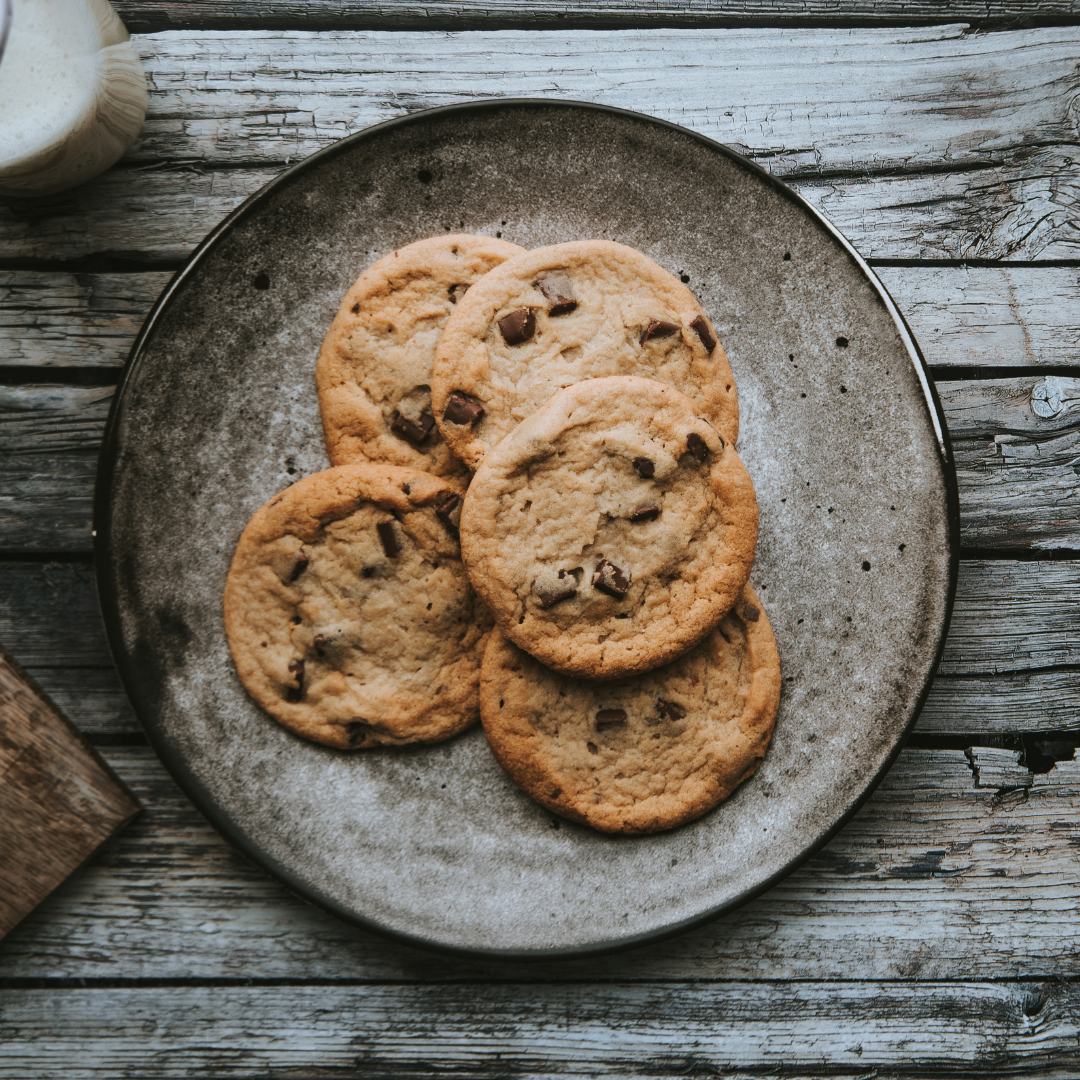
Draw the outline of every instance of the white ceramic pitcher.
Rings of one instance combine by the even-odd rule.
[[[146,84],[140,61],[127,32],[107,0],[0,0],[0,194],[18,196],[44,195],[71,187],[100,173],[118,160],[135,138],[145,118],[147,98]]]

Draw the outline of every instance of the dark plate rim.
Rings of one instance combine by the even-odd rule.
[[[477,99],[414,112],[366,128],[341,139],[288,168],[251,195],[212,229],[163,291],[136,337],[109,411],[96,478],[93,506],[93,557],[96,586],[110,651],[129,701],[152,746],[175,781],[209,823],[246,856],[297,895],[353,925],[405,945],[468,959],[518,962],[584,958],[628,950],[670,938],[706,924],[760,896],[797,869],[829,842],[862,806],[897,759],[922,710],[943,653],[957,589],[960,545],[959,493],[953,454],[941,405],[920,348],[887,289],[846,238],[815,206],[759,165],[721,143],[679,125],[643,113],[581,101],[540,98]],[[299,877],[277,859],[267,854],[228,816],[158,726],[155,717],[133,697],[128,687],[136,684],[134,659],[125,648],[110,553],[113,485],[120,455],[120,418],[129,385],[144,356],[144,347],[177,288],[197,271],[200,261],[219,238],[273,194],[317,166],[373,137],[402,126],[491,111],[539,108],[599,112],[663,127],[690,138],[733,161],[802,209],[846,251],[878,294],[895,323],[920,382],[939,449],[938,461],[947,497],[949,580],[944,618],[932,665],[907,723],[881,767],[835,823],[769,878],[729,900],[688,919],[626,938],[553,949],[482,949],[457,946],[394,929],[350,910]]]

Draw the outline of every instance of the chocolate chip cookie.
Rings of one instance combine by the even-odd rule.
[[[458,527],[462,493],[458,485],[414,469],[373,464],[336,467],[305,478],[274,497],[254,515],[241,536],[229,572],[224,599],[225,626],[238,674],[254,700],[279,722],[300,736],[343,749],[439,741],[460,732],[478,719],[477,689],[482,645],[492,621],[470,587],[459,556]]]
[[[475,589],[491,609],[500,628],[517,645],[564,674],[603,679],[644,671],[673,659],[707,634],[733,605],[748,578],[756,544],[758,512],[752,481],[732,445],[699,415],[698,405],[668,385],[630,375],[585,381],[560,391],[489,451],[470,484],[461,518],[462,554]]]
[[[316,378],[328,455],[335,466],[365,460],[415,467],[440,475],[468,475],[441,439],[432,414],[430,388],[435,346],[452,311],[465,293],[483,274],[524,249],[502,240],[473,235],[452,235],[422,240],[399,249],[370,266],[350,288],[325,339],[318,360]]]
[[[503,768],[528,795],[553,812],[605,832],[646,833],[677,827],[711,810],[756,771],[768,748],[778,707],[781,684],[778,653],[769,622],[752,589],[747,584],[735,606],[702,642],[671,664],[644,674],[612,682],[586,681],[556,674],[516,647],[496,628],[484,654],[480,693],[482,722],[491,748]]]
[[[451,315],[437,348],[432,383],[432,406],[438,428],[454,453],[475,470],[487,451],[558,390],[587,379],[619,375],[638,375],[671,384],[695,401],[700,412],[730,444],[738,437],[738,406],[734,379],[717,335],[690,291],[668,272],[636,250],[611,241],[590,240],[547,246],[510,258],[473,287]]]

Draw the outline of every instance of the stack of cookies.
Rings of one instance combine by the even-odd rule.
[[[331,468],[297,482],[258,511],[240,538],[225,591],[226,628],[239,675],[252,696],[271,716],[298,734],[344,750],[440,741],[482,719],[489,745],[503,768],[530,797],[558,814],[608,832],[648,833],[680,825],[712,809],[758,768],[769,742],[780,696],[779,660],[769,623],[748,582],[756,545],[758,512],[753,484],[735,449],[739,408],[732,374],[712,326],[687,287],[634,249],[606,241],[578,241],[528,251],[488,237],[458,235],[421,240],[373,264],[350,289],[322,346],[316,378]]]

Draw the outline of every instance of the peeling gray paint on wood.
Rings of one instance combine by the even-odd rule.
[[[143,816],[0,946],[0,978],[102,978],[122,971],[128,978],[381,980],[406,982],[700,979],[999,979],[1080,975],[1080,926],[1070,915],[1078,881],[1080,762],[1061,762],[1046,774],[1023,774],[1029,788],[1010,792],[977,785],[971,763],[962,751],[906,750],[876,792],[838,836],[791,877],[727,918],[659,944],[615,956],[560,963],[521,964],[471,961],[428,954],[357,931],[294,898],[229,847],[194,810],[146,747],[106,748],[104,754],[148,808]]]
[[[984,267],[882,266],[876,270],[910,325],[929,364],[941,368],[1080,364],[1080,270],[1068,267]],[[122,366],[144,318],[172,275],[167,272],[72,274],[60,272],[0,271],[0,353],[6,366],[99,367]]]
[[[1080,603],[1080,564],[1073,562],[1018,563],[994,560],[961,562],[957,600],[942,666],[916,731],[923,734],[1080,730],[1080,638],[1076,631],[1074,612]],[[85,733],[104,736],[140,731],[121,691],[104,637],[89,564],[67,563],[44,564],[0,562],[0,639]]]

